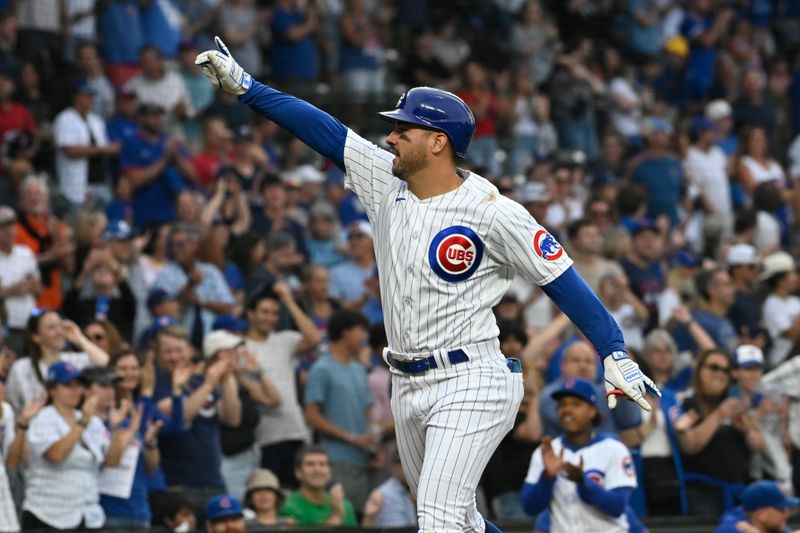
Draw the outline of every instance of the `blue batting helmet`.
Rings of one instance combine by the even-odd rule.
[[[379,113],[380,117],[386,121],[413,124],[445,133],[452,144],[457,157],[464,159],[475,131],[475,120],[472,112],[465,102],[457,96],[447,91],[429,87],[417,87],[409,90],[401,96],[394,110]]]

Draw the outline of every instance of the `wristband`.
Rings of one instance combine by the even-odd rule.
[[[79,420],[77,421],[77,425],[85,429],[86,429],[89,423],[89,420],[84,418],[84,419]]]
[[[145,449],[150,450],[158,449],[157,448],[158,444],[158,440],[154,438],[152,442],[145,442],[144,445]]]
[[[20,431],[25,431],[29,429],[29,423],[25,423],[21,422],[18,421],[16,424],[16,429]]]

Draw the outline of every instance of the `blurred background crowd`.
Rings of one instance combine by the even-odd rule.
[[[371,228],[354,194],[344,190],[342,172],[281,129],[210,86],[193,61],[220,34],[244,69],[266,83],[307,99],[379,144],[387,132],[372,111],[390,108],[405,88],[428,84],[458,93],[472,108],[478,125],[465,165],[520,203],[566,247],[578,269],[621,325],[631,354],[664,391],[647,414],[627,402],[611,413],[600,403],[599,430],[615,433],[633,454],[639,485],[630,506],[638,516],[717,516],[735,507],[746,483],[772,479],[787,493],[800,492],[800,307],[796,261],[800,244],[800,0],[2,0],[0,4],[0,295],[2,299],[0,529],[162,526],[182,532],[201,527],[263,528],[314,525],[414,526],[415,510],[396,458],[387,369],[379,354],[386,345]],[[488,517],[527,520],[517,493],[540,439],[562,431],[551,393],[570,377],[602,382],[598,354],[539,290],[518,279],[496,308],[503,354],[523,360],[526,388],[517,423],[494,456],[481,483],[480,502]]]

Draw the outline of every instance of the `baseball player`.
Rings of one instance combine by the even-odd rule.
[[[553,533],[587,533],[591,532],[628,533],[630,527],[625,511],[631,494],[637,485],[636,472],[632,458],[626,446],[614,437],[597,432],[595,428],[599,421],[599,412],[596,406],[597,394],[593,384],[581,378],[569,378],[550,396],[558,402],[558,414],[563,435],[553,440],[546,437],[534,453],[522,492],[523,509],[531,515],[549,509],[551,521],[549,531]]]
[[[211,82],[298,137],[345,172],[345,187],[356,193],[373,226],[381,296],[389,345],[383,356],[392,368],[392,406],[396,422],[398,447],[408,484],[416,497],[421,532],[499,531],[477,512],[474,492],[489,458],[512,425],[524,390],[518,361],[507,364],[497,344],[498,331],[492,312],[517,272],[544,289],[604,356],[609,405],[615,406],[619,395],[626,395],[649,410],[645,397],[646,387],[656,387],[626,354],[622,335],[616,323],[576,271],[562,246],[518,204],[498,194],[498,189],[481,176],[456,168],[466,154],[475,129],[474,115],[462,100],[450,93],[429,87],[412,88],[401,97],[394,110],[379,114],[394,127],[386,139],[388,150],[376,146],[313,105],[254,80],[236,62],[218,37],[216,50],[203,52],[195,59]],[[373,443],[369,435],[347,435],[351,444],[367,447]]]

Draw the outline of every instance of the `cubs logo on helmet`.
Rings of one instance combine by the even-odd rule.
[[[472,276],[479,266],[483,255],[484,243],[472,229],[464,226],[452,226],[442,230],[434,236],[429,247],[429,260],[432,270],[441,278],[449,282],[459,282],[467,279]]]
[[[553,261],[557,260],[562,256],[564,251],[561,246],[550,233],[543,229],[539,229],[535,234],[533,240],[534,249],[537,255],[548,261]]]

